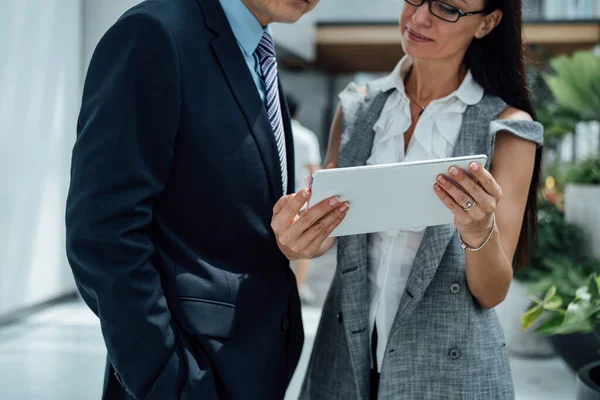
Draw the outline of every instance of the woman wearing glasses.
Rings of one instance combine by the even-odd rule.
[[[326,302],[300,399],[386,399],[502,400],[515,398],[503,332],[493,308],[504,300],[511,282],[513,261],[523,263],[535,226],[536,198],[543,132],[541,125],[533,120],[534,114],[525,81],[521,34],[521,0],[406,0],[399,21],[405,55],[391,74],[360,89],[352,84],[340,94],[340,106],[332,128],[326,166],[331,168],[487,153],[490,165],[471,165],[469,175],[456,167],[430,184],[440,200],[455,214],[455,225],[338,238],[338,267]],[[450,182],[448,176],[459,182],[462,189]]]

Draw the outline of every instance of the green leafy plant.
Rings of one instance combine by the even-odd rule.
[[[582,122],[600,120],[600,57],[590,51],[576,51],[572,56],[560,55],[549,59],[549,71],[539,71],[535,74],[533,99],[535,104],[539,122],[544,126],[544,134],[547,147],[555,148],[563,137],[574,132],[577,123]],[[573,160],[577,156],[573,154]]]
[[[600,185],[600,156],[594,156],[570,167],[567,174],[567,182],[577,184]]]
[[[560,55],[551,59],[549,63],[553,72],[542,74],[557,103],[557,110],[562,112],[564,116],[576,118],[580,121],[591,121],[600,120],[600,57],[590,51],[577,51],[570,57],[566,55]]]
[[[541,322],[534,330],[543,335],[551,335],[594,332],[598,338],[595,328],[600,321],[600,275],[593,273],[576,289],[573,297],[568,300],[560,295],[556,286],[551,286],[545,293],[543,298],[532,297],[533,304],[520,318],[522,330],[528,330],[539,321]]]
[[[590,258],[585,260],[580,263],[576,263],[573,259],[564,256],[553,259],[544,259],[545,271],[535,270],[539,277],[528,285],[528,292],[530,296],[534,296],[545,293],[553,287],[556,288],[558,294],[567,303],[571,301],[575,298],[578,288],[582,286],[590,275],[595,274],[600,274],[600,261]]]
[[[600,274],[600,260],[587,256],[583,248],[584,238],[584,232],[580,227],[565,220],[564,212],[554,204],[542,197],[538,207],[538,241],[533,243],[531,250],[531,263],[527,268],[515,270],[514,274],[515,278],[527,284],[529,296],[539,296],[554,287],[558,295],[568,304],[575,298],[577,290],[584,284],[589,276],[593,274]]]
[[[560,140],[569,134],[575,132],[577,123],[581,120],[577,114],[564,109],[554,102],[551,102],[543,108],[539,108],[537,111],[537,119],[544,127],[544,135],[545,145],[554,148],[559,144]]]
[[[554,204],[541,197],[538,213],[538,241],[532,248],[532,268],[525,269],[524,277],[528,284],[528,296],[532,302],[520,319],[523,330],[529,329],[545,315],[544,321],[535,330],[540,333],[547,335],[591,332],[600,319],[600,260],[587,256],[583,250],[584,234],[581,228],[573,224],[566,222],[563,211]]]

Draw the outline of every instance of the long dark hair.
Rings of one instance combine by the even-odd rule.
[[[527,84],[522,37],[522,19],[521,0],[485,0],[486,10],[490,13],[498,8],[503,14],[501,21],[494,30],[482,39],[474,39],[466,55],[466,62],[474,78],[484,89],[488,93],[499,97],[508,104],[529,113],[535,121],[536,114],[530,98],[530,94]],[[531,245],[537,241],[537,196],[540,183],[540,173],[542,154],[542,150],[540,146],[536,151],[533,175],[530,187],[521,231],[515,254],[514,265],[518,267],[527,265],[529,261],[529,252]]]

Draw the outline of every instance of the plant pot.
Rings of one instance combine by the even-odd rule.
[[[527,296],[527,284],[517,280],[518,279],[513,279],[508,292],[504,301],[495,307],[495,311],[498,317],[500,323],[504,331],[505,339],[508,344],[511,341],[513,337],[521,331],[520,317],[527,309],[527,308],[531,302]]]
[[[565,190],[565,221],[573,223],[581,227],[585,233],[585,243],[584,248],[589,255],[600,258],[600,214],[597,209],[600,199],[600,185],[591,185],[567,184]]]
[[[600,346],[598,340],[593,333],[587,333],[585,334],[577,333],[566,335],[554,335],[549,337],[556,352],[565,362],[574,373],[575,373],[587,365],[596,362],[600,362]]]
[[[496,313],[503,329],[507,347],[511,355],[527,358],[542,358],[554,356],[555,352],[548,338],[540,335],[532,330],[523,333],[520,322],[520,317],[527,309],[531,302],[527,296],[528,285],[514,278],[504,301],[495,308]]]
[[[578,373],[576,379],[576,400],[600,400],[600,362],[596,362],[585,365]]]

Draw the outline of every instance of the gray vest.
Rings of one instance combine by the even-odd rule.
[[[391,330],[381,373],[379,399],[505,400],[515,398],[503,332],[494,311],[481,308],[469,291],[466,280],[464,252],[461,248],[454,225],[427,227],[420,246]],[[369,298],[367,278],[368,235],[358,235],[338,238],[338,263],[336,273],[325,304],[311,359],[300,399],[355,399],[368,400],[370,363],[369,312]],[[378,80],[367,86],[367,95],[363,98],[352,83],[340,96],[343,113],[341,142],[338,167],[365,165],[372,148],[374,136],[373,128],[391,91],[381,92]],[[454,151],[454,156],[486,154],[491,161],[496,132],[502,129],[541,144],[542,128],[536,121],[495,121],[496,116],[507,106],[500,98],[485,95],[479,103],[468,107],[464,114],[462,126]]]

